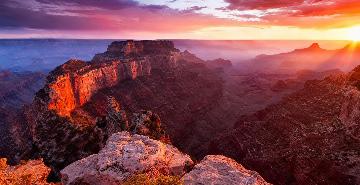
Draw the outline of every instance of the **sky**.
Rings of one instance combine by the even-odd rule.
[[[360,40],[360,0],[355,0],[0,0],[0,38],[83,38],[106,39],[193,39],[216,40]]]

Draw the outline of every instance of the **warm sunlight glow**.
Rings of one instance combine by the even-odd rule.
[[[360,41],[360,26],[355,27],[349,28],[347,35],[350,41],[351,40],[356,41]]]

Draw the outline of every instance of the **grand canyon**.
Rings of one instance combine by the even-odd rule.
[[[187,0],[162,1],[122,0],[91,1],[4,0],[0,6],[0,185],[228,185],[360,185],[360,66],[360,26],[356,24],[360,14],[358,1],[328,0],[313,1],[303,0],[299,1],[217,0],[207,2]]]

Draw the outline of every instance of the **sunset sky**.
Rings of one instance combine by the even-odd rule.
[[[231,40],[240,39],[250,40],[254,39],[263,40],[360,40],[360,0],[55,0],[0,0],[0,38],[104,38],[159,39],[218,39]]]

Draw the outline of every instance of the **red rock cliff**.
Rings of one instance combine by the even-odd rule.
[[[95,56],[92,62],[86,62],[78,60],[71,60],[54,70],[49,76],[47,85],[44,90],[48,95],[48,109],[54,111],[59,115],[64,117],[69,116],[74,109],[85,104],[98,90],[116,85],[120,82],[129,79],[134,79],[140,76],[149,75],[152,68],[161,68],[176,67],[179,53],[172,43],[167,41],[120,41],[111,44],[106,52]]]

